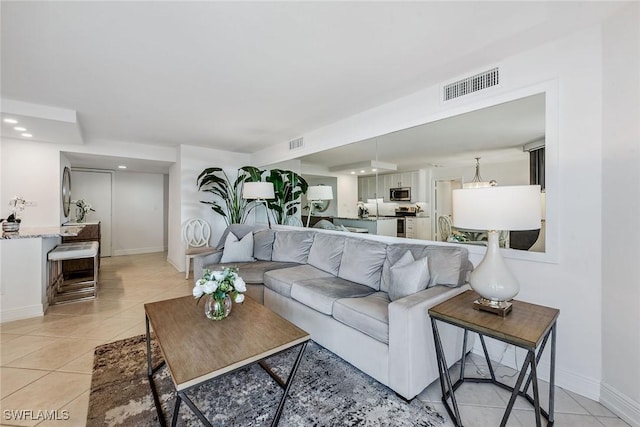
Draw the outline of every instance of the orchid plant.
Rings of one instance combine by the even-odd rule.
[[[9,200],[9,205],[11,208],[12,213],[7,217],[6,222],[15,222],[20,223],[21,219],[19,218],[20,214],[28,203],[22,196],[17,195]],[[5,219],[1,219],[0,222],[5,221]]]

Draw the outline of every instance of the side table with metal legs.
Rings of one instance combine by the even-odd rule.
[[[554,426],[554,398],[557,318],[560,311],[551,308],[515,301],[512,314],[504,318],[488,313],[474,310],[471,305],[475,294],[470,290],[428,310],[431,321],[440,379],[443,403],[455,425],[459,427],[463,426],[462,420],[454,392],[465,382],[491,383],[511,392],[511,396],[500,424],[501,427],[506,425],[518,396],[523,397],[533,405],[537,427],[541,427],[543,416],[547,421],[547,426]],[[497,380],[488,352],[484,337],[490,337],[523,349],[527,352],[514,387]],[[459,379],[452,381],[438,328],[438,320],[464,329],[464,334]],[[465,377],[467,338],[469,331],[478,333],[491,378]],[[548,410],[541,408],[537,368],[550,337],[550,354],[549,397]],[[532,387],[532,396],[528,393]]]

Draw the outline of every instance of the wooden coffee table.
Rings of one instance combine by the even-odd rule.
[[[309,334],[250,298],[246,298],[243,304],[235,304],[228,318],[220,321],[211,321],[204,315],[204,302],[198,303],[192,296],[145,304],[148,376],[161,426],[166,424],[153,376],[166,362],[176,389],[176,401],[171,425],[176,426],[181,402],[185,403],[206,427],[212,425],[186,394],[191,389],[205,382],[255,363],[259,363],[284,390],[271,426],[277,425],[289,390],[307,344],[310,338]],[[301,347],[286,382],[269,368],[264,359],[297,346]],[[164,361],[154,368],[152,364],[151,349],[150,323],[157,339]]]

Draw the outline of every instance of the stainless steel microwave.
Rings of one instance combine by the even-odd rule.
[[[411,188],[409,187],[399,187],[397,188],[391,188],[390,191],[390,195],[389,199],[392,201],[411,201]]]

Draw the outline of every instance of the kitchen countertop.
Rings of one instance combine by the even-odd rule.
[[[84,224],[70,224],[72,223],[58,227],[21,227],[18,232],[3,232],[0,239],[13,239],[36,238],[47,238],[69,236],[77,236],[84,226]]]
[[[365,218],[353,217],[334,217],[334,219],[353,220],[369,221],[388,220],[394,220],[398,218],[394,216],[385,217],[381,216],[381,217],[370,216]]]

